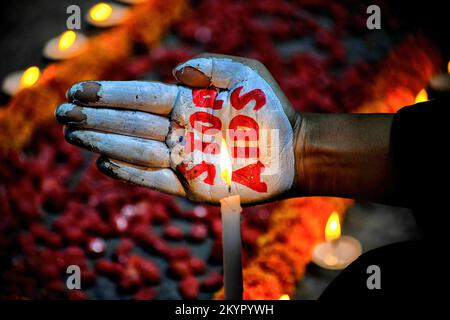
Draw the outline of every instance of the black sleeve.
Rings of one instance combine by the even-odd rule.
[[[394,117],[391,133],[391,151],[393,159],[394,195],[395,202],[399,205],[413,209],[417,222],[427,236],[440,236],[441,228],[448,224],[450,212],[450,204],[447,200],[450,196],[450,182],[448,178],[450,165],[450,103],[449,99],[438,99],[402,108]]]
[[[351,264],[336,277],[321,295],[320,300],[331,301],[342,299],[349,301],[364,299],[409,299],[413,300],[439,297],[437,292],[444,292],[446,287],[444,280],[447,276],[439,257],[450,248],[448,243],[450,207],[449,169],[450,127],[450,100],[435,100],[403,108],[395,115],[391,131],[391,152],[393,164],[394,190],[394,200],[398,204],[412,209],[418,223],[424,234],[424,239],[388,245],[365,253]],[[367,269],[371,265],[377,265],[381,271],[381,290],[369,290],[366,281],[369,277]]]

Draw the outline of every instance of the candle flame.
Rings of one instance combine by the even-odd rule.
[[[447,66],[447,70],[450,75],[450,61],[449,61]]]
[[[417,95],[415,99],[415,103],[424,102],[428,101],[428,95],[426,90],[424,89],[422,89]]]
[[[101,2],[92,7],[89,12],[89,15],[93,21],[102,22],[106,20],[111,16],[112,12],[112,6],[107,3]]]
[[[61,35],[58,44],[58,48],[63,51],[69,48],[75,43],[77,36],[76,32],[72,31],[73,30],[68,30]]]
[[[227,184],[229,186],[231,185],[232,175],[232,168],[231,159],[228,151],[228,147],[226,141],[222,137],[220,156],[220,160],[221,176],[222,178]]]
[[[280,296],[279,300],[290,300],[290,298],[288,294],[284,294]]]
[[[40,74],[40,70],[39,68],[35,66],[30,66],[32,67],[27,68],[22,75],[20,81],[20,87],[22,88],[29,87],[35,84],[39,78]]]
[[[335,210],[330,216],[326,224],[325,231],[325,237],[327,241],[330,241],[338,239],[341,235],[341,229],[339,217],[338,213]]]

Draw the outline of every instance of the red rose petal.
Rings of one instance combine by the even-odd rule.
[[[174,261],[170,263],[169,267],[169,271],[175,276],[180,279],[183,279],[187,277],[190,273],[190,266],[188,261],[181,260],[179,261]]]
[[[196,242],[200,242],[205,240],[208,234],[208,230],[205,224],[204,224],[196,223],[198,224],[194,224],[191,229],[189,235],[189,239]]]
[[[78,290],[69,290],[67,293],[68,298],[71,300],[85,300],[89,299],[88,295],[84,291]]]
[[[201,285],[201,289],[208,292],[217,290],[218,289],[223,285],[223,275],[217,272],[212,272],[202,281]]]
[[[133,295],[133,299],[136,300],[152,300],[156,298],[157,294],[156,290],[153,288],[141,288]]]
[[[194,274],[199,275],[197,274],[201,274],[205,272],[207,267],[205,261],[204,261],[201,259],[196,257],[192,257],[189,261],[190,268]]]
[[[198,297],[199,289],[199,284],[198,280],[194,277],[189,276],[184,279],[180,282],[178,287],[180,293],[184,299],[188,299],[190,300],[195,299]]]
[[[182,229],[176,226],[172,225],[169,225],[164,228],[164,237],[168,238],[166,239],[176,240],[180,240],[183,236],[184,234]]]

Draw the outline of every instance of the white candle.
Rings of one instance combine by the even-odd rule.
[[[429,83],[430,97],[433,98],[440,98],[449,97],[450,95],[450,60],[447,64],[447,68],[446,72],[442,72],[436,75],[431,79]]]
[[[87,40],[85,36],[79,32],[68,30],[59,36],[51,39],[47,42],[43,50],[43,54],[46,58],[54,60],[62,60],[71,58],[76,56],[82,52],[83,47],[86,43]]]
[[[121,23],[126,19],[126,15],[129,10],[127,7],[120,5],[107,2],[100,2],[88,10],[86,17],[86,21],[90,24],[97,27],[111,27],[117,25]]]
[[[339,219],[339,215],[335,212],[333,212],[328,219],[325,230],[326,241],[318,244],[314,247],[312,255],[312,261],[323,268],[327,269],[336,270],[343,269],[360,256],[362,251],[361,246],[358,240],[349,236],[341,236],[341,231]]]
[[[312,261],[321,267],[326,269],[337,270],[344,269],[352,262],[361,255],[361,246],[358,240],[352,237],[348,236],[343,236],[337,240],[331,241],[323,242],[314,247],[312,257]]]
[[[450,73],[440,73],[431,79],[430,84],[430,89],[431,87],[434,91],[441,92],[450,92]]]
[[[240,205],[240,195],[232,195],[224,198],[220,200],[221,206],[222,230],[223,257],[224,275],[224,288],[226,300],[242,300],[243,289],[242,278],[241,243],[241,224],[240,219],[242,209]],[[225,139],[222,139],[220,157],[221,176],[228,186],[228,191],[231,192],[232,168],[231,159],[229,155],[228,148]]]
[[[25,70],[14,72],[10,74],[3,80],[2,85],[2,91],[6,94],[12,96],[16,94],[19,90],[23,88],[30,87],[35,84],[38,80],[40,76],[40,69],[35,66],[31,66]]]
[[[225,300],[242,300],[243,287],[242,282],[241,242],[241,224],[240,219],[242,209],[240,205],[240,195],[234,195],[220,200],[221,205],[222,227],[223,256],[224,272],[224,280]]]

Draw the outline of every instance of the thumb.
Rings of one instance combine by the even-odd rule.
[[[173,70],[173,74],[177,81],[178,81],[189,87],[200,87],[205,88],[210,86],[210,80],[204,73],[197,69],[190,66],[186,66],[181,68],[176,68]]]
[[[237,83],[247,80],[252,72],[256,71],[256,68],[250,63],[254,60],[231,56],[215,54],[202,54],[179,65],[172,71],[176,79],[186,85],[194,87],[205,87],[212,86],[224,89],[228,89]]]

